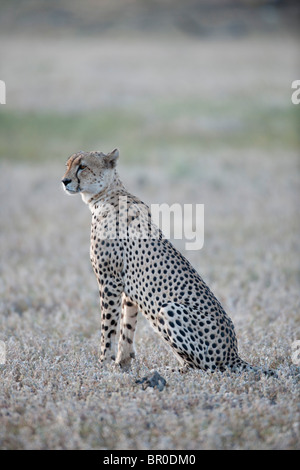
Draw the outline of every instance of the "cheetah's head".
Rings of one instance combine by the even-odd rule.
[[[116,162],[119,156],[119,151],[116,149],[107,154],[97,151],[87,152],[81,151],[74,154],[69,157],[66,164],[67,168],[62,180],[63,186],[66,192],[71,195],[80,193],[85,203],[87,203],[96,195],[106,190],[111,183],[115,173]]]

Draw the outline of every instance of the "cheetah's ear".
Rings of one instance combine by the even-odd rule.
[[[118,149],[114,149],[113,151],[107,154],[104,158],[106,165],[107,168],[114,168],[116,165],[117,160],[119,157],[119,153]]]

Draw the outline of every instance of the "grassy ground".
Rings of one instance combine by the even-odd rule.
[[[35,40],[3,38],[0,47],[4,57],[3,76],[7,84],[7,105],[0,110],[0,190],[3,202],[0,209],[1,230],[0,299],[0,340],[6,344],[6,363],[0,367],[0,448],[8,449],[299,449],[299,369],[291,360],[293,341],[300,339],[299,322],[299,151],[296,107],[290,101],[290,83],[295,77],[295,43],[288,38],[214,41],[123,41],[83,39],[49,39],[42,45]],[[279,377],[258,380],[250,373],[239,375],[191,371],[184,376],[165,368],[177,362],[141,316],[136,339],[138,355],[129,373],[123,373],[111,366],[102,371],[98,365],[100,326],[97,287],[89,260],[89,235],[90,213],[79,197],[65,197],[60,182],[67,156],[80,149],[109,150],[120,147],[120,174],[126,186],[149,204],[157,202],[205,203],[205,241],[202,251],[185,251],[185,240],[174,241],[208,283],[235,323],[242,357],[254,364],[277,369]],[[154,368],[168,380],[164,392],[149,389],[143,391],[134,381]],[[28,62],[26,52],[35,51]]]

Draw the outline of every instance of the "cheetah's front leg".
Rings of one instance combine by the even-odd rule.
[[[101,340],[100,359],[100,363],[103,364],[108,360],[115,360],[116,354],[116,333],[121,305],[123,285],[115,279],[111,279],[101,285],[99,290],[100,296],[101,320]]]
[[[118,353],[116,361],[121,367],[125,368],[129,367],[131,360],[135,357],[134,342],[134,337],[136,325],[137,321],[138,309],[137,305],[129,298],[124,295],[122,305],[122,312],[120,326],[120,334],[118,346]]]

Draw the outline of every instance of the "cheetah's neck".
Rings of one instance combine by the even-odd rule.
[[[113,199],[113,195],[119,192],[128,192],[120,179],[116,169],[112,175],[112,178],[107,187],[103,189],[99,193],[87,195],[89,196],[81,196],[84,197],[84,201],[88,204],[91,211],[93,213],[100,207]]]

